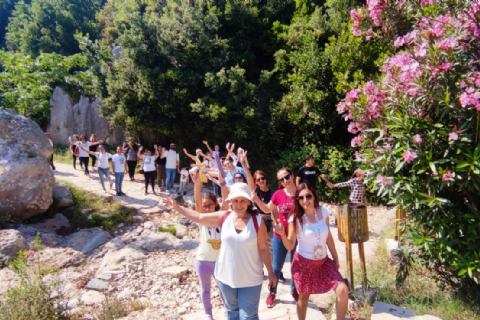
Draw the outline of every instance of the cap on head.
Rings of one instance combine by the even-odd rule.
[[[252,201],[251,196],[251,191],[247,183],[236,183],[231,186],[231,187],[229,195],[226,200],[229,201],[238,197],[243,197],[249,200],[250,201]]]

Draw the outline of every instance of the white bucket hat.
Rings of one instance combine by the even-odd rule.
[[[251,196],[251,191],[249,187],[246,183],[234,183],[231,187],[229,194],[226,200],[230,201],[235,198],[239,197],[243,197],[249,200],[250,201],[252,201]]]

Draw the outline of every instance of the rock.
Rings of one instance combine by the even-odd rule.
[[[99,279],[93,278],[95,279],[92,279],[87,283],[86,288],[89,289],[100,291],[107,290],[108,288],[108,284],[103,281]]]
[[[43,267],[48,268],[64,268],[72,266],[76,266],[80,265],[84,257],[84,255],[80,252],[71,248],[45,247],[37,253],[41,262]]]
[[[406,309],[393,305],[388,304],[381,302],[375,302],[372,315],[371,320],[394,320],[402,318],[412,318],[417,317],[413,311]]]
[[[97,279],[106,280],[108,281],[112,279],[112,273],[102,273],[96,277]]]
[[[386,239],[387,251],[389,257],[392,257],[393,253],[397,250],[398,250],[399,245],[398,242],[393,239]]]
[[[121,228],[125,226],[123,225],[125,224],[121,223],[117,225],[117,228]]]
[[[144,230],[140,237],[137,237],[135,243],[143,249],[149,252],[156,252],[163,249],[167,250],[176,249],[187,250],[194,249],[198,247],[198,241],[196,240],[180,241],[174,236],[169,233],[156,232],[156,230],[144,229]],[[179,225],[184,228],[186,227]]]
[[[105,300],[105,295],[97,291],[95,291],[91,290],[84,293],[81,297],[80,301],[84,303],[85,305],[100,304]]]
[[[0,216],[10,215],[17,216],[23,220],[31,218],[47,211],[53,201],[54,176],[48,161],[53,154],[53,150],[46,138],[44,133],[36,123],[10,109],[0,109]]]
[[[134,290],[133,289],[125,288],[124,290],[117,295],[117,299],[121,300],[124,299],[128,299],[132,297],[136,297],[136,294]]]
[[[146,258],[146,253],[140,248],[135,244],[131,244],[119,250],[113,249],[108,251],[103,258],[102,262],[96,274],[109,273],[113,270],[118,269],[119,265],[125,262],[129,262],[138,260]]]
[[[186,226],[190,224],[191,222],[192,221],[186,218],[182,218],[180,219],[179,220],[179,224]]]
[[[109,233],[96,228],[91,229],[83,229],[68,236],[64,238],[61,244],[62,247],[70,247],[84,254],[89,254],[98,247],[108,241],[111,237]]]
[[[172,277],[175,278],[179,278],[188,273],[189,271],[190,270],[186,267],[178,266],[173,266],[162,269],[162,273],[163,275],[167,275]]]
[[[181,307],[177,308],[177,313],[180,315],[184,315],[186,312],[186,308],[184,307]]]
[[[53,196],[55,207],[60,208],[68,207],[69,206],[73,204],[72,194],[67,185],[63,183],[55,183],[53,190]]]
[[[109,124],[106,118],[100,117],[101,98],[93,100],[85,96],[80,96],[79,99],[71,99],[60,87],[56,87],[53,92],[50,102],[51,106],[50,113],[50,123],[48,128],[52,141],[59,144],[66,144],[69,136],[73,132],[86,134],[87,138],[91,133],[96,133],[97,137],[107,137],[104,143],[115,145],[121,141],[125,141],[123,131],[119,128],[112,128]]]
[[[81,212],[83,215],[90,215],[92,211],[92,209],[88,209],[89,208],[85,209],[82,209]]]
[[[148,221],[144,223],[144,228],[147,229],[154,229],[155,227],[154,223],[150,221]]]
[[[141,216],[135,215],[137,216],[133,216],[133,220],[138,223],[142,223],[144,220],[145,219]]]
[[[70,300],[69,300],[66,306],[66,309],[69,310],[77,307],[79,303],[79,300],[77,299],[72,299]]]
[[[175,236],[180,239],[181,239],[186,236],[188,236],[188,228],[183,225],[179,224],[175,224]]]
[[[23,234],[19,231],[12,229],[7,229],[5,230],[0,230],[0,264],[5,262],[8,260],[12,260],[17,258],[19,251],[26,249],[27,243]]]
[[[39,234],[43,245],[47,247],[53,247],[58,245],[62,241],[62,237],[45,229],[38,228],[34,225],[18,225],[17,230],[23,233],[27,242],[28,246],[33,246],[33,245],[38,234]]]
[[[53,233],[54,232],[63,227],[69,228],[70,226],[68,219],[62,214],[58,213],[51,219],[44,220],[43,222],[38,223],[35,225],[37,228],[41,228]]]

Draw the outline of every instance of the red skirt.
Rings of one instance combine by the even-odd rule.
[[[312,260],[302,257],[296,251],[292,264],[292,277],[294,280],[296,288],[299,293],[314,294],[322,294],[335,289],[340,283],[344,281],[343,277],[340,274],[334,261],[327,256],[323,259],[319,260]]]

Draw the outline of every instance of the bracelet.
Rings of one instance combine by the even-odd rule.
[[[226,186],[226,182],[224,181],[219,183],[221,184],[220,185],[221,187]]]

